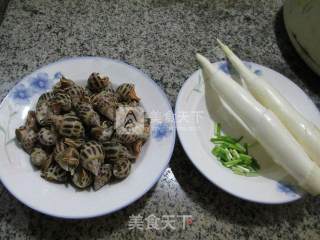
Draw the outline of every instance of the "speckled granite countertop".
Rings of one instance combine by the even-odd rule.
[[[218,37],[232,46],[241,57],[270,67],[284,74],[304,89],[320,108],[320,80],[301,61],[294,52],[284,31],[281,13],[282,1],[244,0],[208,1],[176,0],[146,0],[136,1],[116,0],[108,1],[80,0],[66,1],[36,0],[11,0],[9,4],[0,28],[0,97],[3,98],[19,79],[41,66],[67,56],[79,56],[83,55],[106,56],[125,61],[141,69],[155,80],[166,93],[174,105],[180,87],[190,74],[198,68],[193,55],[198,51],[210,56],[212,61],[222,58],[214,52],[214,39]],[[307,197],[292,204],[277,206],[267,206],[246,202],[235,198],[220,190],[204,178],[192,165],[177,141],[173,157],[169,166],[160,180],[144,197],[125,209],[111,215],[90,220],[70,221],[51,218],[31,210],[20,203],[0,185],[0,239],[162,239],[320,239],[320,198]],[[192,215],[194,222],[185,229],[179,224],[175,230],[128,230],[129,216],[139,214],[144,217],[154,214],[158,217],[168,214],[173,215]]]

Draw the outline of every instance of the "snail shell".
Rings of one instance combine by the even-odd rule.
[[[116,136],[119,141],[124,144],[129,145],[133,143],[139,139],[139,135],[141,134],[141,127],[127,127],[121,126],[116,129]]]
[[[143,143],[144,145],[144,140],[138,139],[137,141],[132,144],[132,149],[135,155],[138,156],[139,156],[140,153],[142,149]]]
[[[41,172],[41,177],[45,178],[46,180],[55,182],[59,182],[64,183],[62,182],[67,182],[68,178],[68,176],[67,172],[62,169],[57,163],[53,162],[52,163],[47,169],[46,169]]]
[[[112,171],[112,165],[110,164],[103,164],[100,168],[99,174],[98,175],[94,177],[94,182],[93,187],[96,192],[98,190],[108,183],[111,179],[113,174]]]
[[[69,112],[64,114],[64,116],[70,116],[77,117],[77,115],[75,111],[72,110],[70,111]]]
[[[25,128],[27,127],[21,126],[23,127],[19,127],[15,132],[17,140],[19,141],[22,147],[27,153],[31,153],[32,150],[34,146],[37,141],[38,137],[37,133],[34,130],[30,129]]]
[[[131,162],[129,160],[125,159],[122,159],[118,161],[113,165],[113,175],[117,178],[121,179],[125,178],[130,174],[131,168]]]
[[[43,145],[48,146],[52,146],[56,144],[58,138],[56,133],[55,132],[45,128],[41,128],[38,134],[38,138],[40,143]]]
[[[96,126],[100,125],[100,118],[99,114],[95,111],[94,110],[90,103],[83,102],[78,105],[76,109],[77,109],[77,113],[79,117],[83,122],[86,126]]]
[[[62,153],[67,149],[67,145],[62,141],[60,141],[62,140],[58,141],[54,148],[53,152],[53,156],[55,160],[58,158],[60,158],[60,154],[64,154]]]
[[[72,104],[74,107],[78,105],[84,97],[86,94],[85,95],[85,90],[82,86],[76,85],[70,87],[66,90],[67,94],[71,97]]]
[[[113,121],[115,120],[115,117],[116,109],[118,106],[118,102],[116,97],[112,91],[108,90],[104,90],[104,91],[92,96],[91,101],[92,104],[95,110],[96,110],[101,114],[107,118]]]
[[[151,119],[149,118],[145,118],[144,121],[144,127],[143,136],[142,134],[141,139],[146,141],[149,138],[151,129]]]
[[[104,152],[101,145],[98,143],[94,141],[89,141],[83,145],[80,151],[80,155],[81,163],[82,167],[83,167],[92,173],[96,176],[98,175],[100,167],[103,162],[105,157]]]
[[[54,116],[53,115],[52,120],[58,131],[60,135],[67,137],[74,138],[80,138],[84,136],[84,128],[78,117],[72,116],[73,115],[69,115],[65,114],[67,115],[60,115]]]
[[[91,129],[91,135],[92,137],[100,142],[104,142],[109,141],[112,137],[114,132],[114,128],[113,126],[101,125],[103,126],[98,126]]]
[[[31,162],[34,166],[39,167],[45,166],[47,161],[48,161],[49,156],[48,155],[43,149],[36,147],[37,148],[33,148],[30,155],[31,157]]]
[[[39,101],[36,107],[36,119],[39,124],[39,125],[44,126],[50,125],[51,123],[51,119],[52,111],[50,102],[46,101],[42,101],[40,104]]]
[[[37,106],[42,104],[44,102],[50,102],[54,97],[55,96],[53,92],[45,92],[47,93],[43,93],[39,98],[37,104]]]
[[[138,156],[140,153],[142,149],[143,144],[144,144],[149,137],[150,135],[150,129],[151,119],[149,118],[145,118],[144,125],[144,130],[142,135],[139,135],[139,139],[135,141],[132,145],[132,149],[135,155]]]
[[[93,179],[92,175],[83,168],[79,167],[75,172],[75,173],[72,178],[72,183],[73,181],[74,185],[81,189],[83,189],[91,185],[93,181]]]
[[[136,95],[135,88],[134,84],[124,83],[126,84],[121,84],[116,90],[116,92],[120,98],[121,100],[126,101],[135,101],[139,102],[140,100],[140,98]]]
[[[26,126],[27,129],[31,129],[37,132],[38,130],[38,126],[36,118],[36,114],[35,111],[29,111],[27,115],[26,122],[25,126]]]
[[[76,139],[66,138],[65,137],[64,142],[67,146],[72,147],[77,149],[81,148],[81,146],[85,143],[84,139]]]
[[[54,93],[61,92],[64,90],[65,90],[71,87],[71,86],[75,86],[75,84],[72,80],[68,79],[63,76],[62,76],[59,81],[59,82],[56,83],[53,87],[53,91]]]
[[[57,114],[58,114],[62,111],[67,112],[71,110],[72,105],[71,98],[68,94],[62,93],[57,93],[52,101],[52,106],[51,104],[54,113]]]
[[[100,92],[106,88],[107,88],[112,84],[107,76],[102,77],[98,74],[100,73],[93,73],[89,76],[87,84],[88,89],[94,93],[96,93]]]
[[[68,148],[58,154],[55,159],[56,161],[60,166],[60,167],[66,171],[70,172],[71,175],[73,175],[75,171],[79,164],[79,153],[75,148],[69,147]]]
[[[134,161],[136,157],[132,154],[129,151],[125,146],[120,143],[112,141],[107,142],[103,143],[103,149],[105,152],[106,158],[107,160],[112,162],[116,162],[122,159],[127,159],[131,161]]]

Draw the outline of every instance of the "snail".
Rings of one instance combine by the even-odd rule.
[[[41,177],[42,177],[47,180],[50,181],[54,182],[58,182],[62,183],[67,182],[68,178],[68,176],[67,172],[62,169],[57,163],[53,162],[49,167],[41,172]]]
[[[105,157],[104,152],[101,145],[98,143],[94,141],[89,141],[83,145],[80,151],[80,155],[81,163],[82,167],[94,174],[96,176],[98,175],[100,167],[101,166],[103,162]]]
[[[31,162],[34,166],[38,167],[42,167],[46,166],[49,158],[48,154],[41,148],[37,147],[36,147],[32,149],[30,156]]]
[[[54,97],[55,96],[53,92],[45,92],[47,93],[43,93],[39,98],[37,104],[37,106],[42,104],[44,102],[50,102]]]
[[[84,136],[84,128],[79,118],[71,115],[56,115],[52,117],[52,119],[53,123],[57,129],[60,135],[67,137],[70,137],[79,138]]]
[[[65,138],[64,140],[64,144],[65,144],[70,147],[76,148],[77,149],[81,148],[81,147],[85,142],[85,140],[80,138],[79,139]]]
[[[76,108],[77,114],[78,116],[86,126],[99,126],[100,124],[100,117],[98,113],[94,110],[90,103],[86,102],[81,102],[83,103],[79,103]]]
[[[112,165],[110,164],[103,164],[100,168],[98,175],[94,177],[94,180],[93,187],[96,192],[98,190],[108,183],[111,179],[113,174],[112,169]]]
[[[52,101],[51,106],[54,114],[59,114],[62,112],[66,112],[70,111],[72,107],[72,103],[71,98],[68,94],[59,92],[59,93],[56,94]]]
[[[82,86],[76,85],[74,85],[67,88],[66,92],[70,97],[72,102],[72,106],[75,107],[82,101],[86,94],[85,90]]]
[[[31,153],[32,150],[36,143],[38,138],[38,134],[32,129],[29,129],[24,126],[17,128],[15,132],[17,140],[19,141],[22,147],[27,153]]]
[[[100,114],[113,121],[115,120],[115,116],[117,107],[118,107],[118,102],[116,97],[112,91],[106,90],[104,90],[99,93],[95,95],[92,96],[91,101],[92,104],[95,110],[97,110]]]
[[[36,119],[39,125],[43,126],[47,126],[51,124],[51,117],[53,113],[52,111],[51,104],[49,101],[42,101],[41,103],[37,104],[35,113]]]
[[[108,126],[107,124],[103,124],[100,126],[98,126],[91,129],[91,136],[98,141],[102,143],[105,142],[109,141],[112,137],[114,132],[114,127],[112,126]]]
[[[106,159],[111,162],[115,162],[122,159],[127,159],[131,161],[134,161],[136,157],[123,145],[120,143],[114,141],[111,141],[103,143],[103,150],[104,150],[106,155]]]
[[[109,87],[111,83],[108,77],[105,76],[105,77],[100,76],[99,73],[92,73],[89,77],[87,82],[87,86],[90,91],[94,93],[96,93],[100,92],[105,89]]]
[[[75,85],[75,82],[62,76],[59,81],[59,82],[56,83],[53,87],[53,93],[62,92]]]
[[[38,133],[38,139],[41,144],[45,146],[54,146],[56,144],[58,136],[57,135],[55,131],[51,131],[51,130],[45,128],[41,128],[39,132]]]
[[[139,102],[140,100],[140,99],[137,95],[135,91],[135,87],[134,84],[124,83],[125,84],[121,84],[116,90],[116,92],[121,100],[126,101],[135,101]]]
[[[60,166],[62,169],[68,172],[72,175],[74,174],[76,168],[78,167],[79,163],[79,153],[75,148],[71,147],[68,147],[65,149],[57,155],[56,154],[55,160]]]
[[[116,162],[115,163],[113,167],[113,175],[117,178],[121,179],[126,178],[129,174],[131,170],[131,162],[129,160],[125,159],[122,159]]]
[[[92,184],[93,180],[92,175],[83,168],[79,167],[81,168],[78,168],[72,178],[72,181],[74,185],[81,189],[82,189],[86,188]]]
[[[43,93],[39,98],[34,111],[29,111],[24,125],[16,129],[16,137],[22,147],[30,156],[30,163],[42,172],[40,176],[48,181],[60,183],[72,183],[75,187],[83,189],[91,186],[96,191],[115,179],[121,180],[127,177],[130,173],[133,162],[139,155],[150,134],[150,119],[145,116],[144,110],[141,106],[140,99],[137,95],[133,84],[121,84],[115,91],[108,76],[103,77],[97,73],[92,73],[88,79],[86,87],[79,86],[74,81],[62,76],[50,92]]]
[[[26,122],[26,124],[25,125],[27,129],[31,129],[35,131],[36,132],[37,132],[39,127],[38,128],[37,118],[36,120],[36,115],[35,111],[29,111],[27,115]]]

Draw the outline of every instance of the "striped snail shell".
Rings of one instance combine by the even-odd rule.
[[[92,96],[91,100],[92,106],[93,104],[94,109],[107,118],[113,121],[115,120],[115,116],[116,110],[118,106],[118,102],[116,97],[112,91],[107,90],[103,90],[103,91],[97,94]]]
[[[59,114],[62,112],[67,112],[71,110],[72,106],[71,98],[68,94],[58,92],[53,99],[51,104],[53,111],[55,114]]]
[[[62,76],[59,81],[59,82],[56,83],[53,87],[53,91],[54,93],[61,92],[62,92],[72,86],[75,86],[75,82]]]
[[[112,169],[112,165],[110,164],[103,164],[100,168],[98,175],[94,177],[94,182],[93,187],[96,192],[98,190],[108,183],[111,179],[113,174]]]
[[[38,130],[38,125],[36,117],[36,115],[35,111],[29,111],[27,115],[26,122],[25,126],[26,126],[27,129],[31,129],[37,132]]]
[[[94,174],[96,176],[98,175],[100,167],[104,161],[105,156],[101,145],[98,143],[94,141],[89,141],[83,145],[80,151],[80,155],[81,163],[82,167]]]
[[[37,105],[39,105],[43,102],[50,102],[54,97],[54,93],[52,92],[45,92],[47,93],[43,93],[39,98],[37,102]]]
[[[76,85],[70,87],[66,90],[67,94],[71,97],[72,104],[74,107],[78,105],[82,100],[86,94],[85,95],[85,90],[82,86]]]
[[[59,164],[61,168],[68,172],[72,175],[74,174],[76,168],[78,167],[79,163],[79,153],[75,148],[69,147],[56,156],[55,161]]]
[[[67,172],[62,169],[57,163],[53,162],[52,163],[47,169],[41,171],[41,177],[45,178],[46,180],[54,182],[58,182],[62,183],[67,182],[68,178],[68,176]]]
[[[41,128],[38,134],[38,139],[41,144],[47,146],[52,146],[56,144],[58,136],[57,136],[56,132],[45,128]]]
[[[130,174],[131,168],[131,162],[127,159],[122,159],[118,161],[113,165],[113,175],[117,178],[121,179],[125,178]]]
[[[48,155],[42,148],[36,147],[32,149],[30,156],[31,162],[34,166],[39,167],[41,167],[45,165],[48,160],[49,156]]]
[[[81,167],[80,167],[76,169],[75,173],[72,178],[72,181],[75,186],[81,189],[87,188],[87,187],[91,185],[93,181],[93,177],[92,176],[88,171]]]
[[[120,143],[112,141],[108,141],[110,142],[104,142],[103,145],[103,150],[105,151],[106,159],[107,160],[112,162],[116,162],[122,159],[129,159],[130,161],[134,161],[136,157],[123,145]]]
[[[46,101],[42,101],[41,103],[37,104],[36,109],[35,116],[36,114],[36,119],[39,125],[44,126],[52,125],[51,124],[51,117],[53,113],[52,111],[51,104],[50,102]]]
[[[89,77],[87,82],[87,86],[90,91],[94,93],[98,93],[107,88],[111,85],[111,83],[108,77],[106,76],[103,77],[98,74],[100,73],[92,73]]]
[[[110,140],[112,137],[114,132],[114,128],[113,126],[109,126],[105,124],[101,125],[103,126],[98,126],[91,129],[91,136],[98,141],[102,143],[102,142],[106,142]]]
[[[78,117],[72,116],[65,114],[67,115],[56,115],[52,117],[52,120],[60,135],[67,137],[74,138],[80,138],[84,136],[84,128],[81,122]]]
[[[139,102],[140,100],[136,93],[134,84],[126,83],[122,84],[116,89],[116,92],[121,100],[126,101],[135,101]]]
[[[81,138],[77,139],[69,138],[65,138],[64,140],[64,144],[70,147],[76,148],[77,149],[81,148],[81,147],[85,142],[85,140]]]
[[[96,126],[100,125],[100,117],[98,113],[94,110],[90,103],[85,102],[81,102],[76,108],[78,117],[79,117],[86,126]]]
[[[36,143],[38,138],[38,134],[32,129],[27,129],[27,128],[23,126],[16,129],[15,134],[17,139],[20,143],[22,147],[27,153],[31,153],[32,150]]]

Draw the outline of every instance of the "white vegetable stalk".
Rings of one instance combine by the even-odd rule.
[[[307,120],[275,89],[264,79],[251,72],[235,54],[225,45],[221,41],[217,40],[229,61],[242,78],[246,86],[252,95],[264,106],[272,111],[282,122],[286,126],[290,132],[301,145],[312,160],[316,162],[320,167],[320,130],[311,122]]]
[[[320,194],[320,169],[308,156],[294,138],[273,113],[265,108],[251,95],[242,87],[229,76],[215,68],[212,65],[204,56],[197,54],[196,57],[203,71],[203,77],[216,91],[221,97],[249,128],[254,136],[270,155],[274,161],[283,167],[291,176],[295,178],[300,186],[307,191],[315,195]]]

